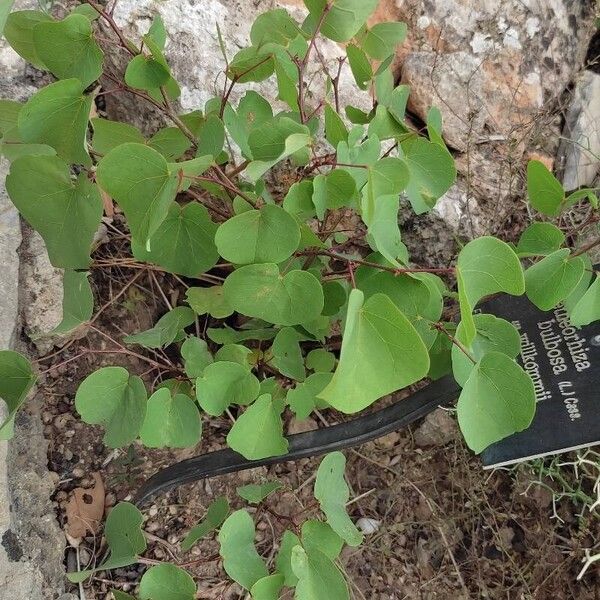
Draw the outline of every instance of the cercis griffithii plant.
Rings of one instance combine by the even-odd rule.
[[[250,44],[231,57],[221,39],[225,68],[223,93],[196,110],[180,115],[174,106],[181,91],[164,56],[167,33],[158,15],[142,40],[129,40],[102,6],[85,2],[60,21],[42,11],[17,11],[7,16],[4,35],[17,53],[57,78],[24,103],[0,100],[0,151],[12,164],[5,184],[16,208],[45,241],[51,263],[64,270],[64,319],[53,333],[64,335],[96,317],[87,271],[104,265],[90,256],[102,216],[116,205],[127,222],[132,258],[119,263],[125,268],[147,265],[186,279],[186,302],[163,315],[153,328],[126,336],[121,342],[152,365],[155,387],[120,366],[101,368],[80,383],[75,406],[85,422],[104,426],[106,446],[121,447],[138,440],[150,447],[189,447],[200,441],[202,413],[217,416],[229,411],[236,416],[226,443],[249,460],[286,453],[288,444],[282,425],[286,410],[301,420],[320,408],[355,413],[405,386],[452,372],[463,389],[458,402],[458,420],[467,444],[476,452],[530,424],[536,407],[532,380],[515,360],[520,348],[519,332],[508,321],[473,311],[482,298],[501,292],[527,296],[544,311],[564,302],[575,326],[600,318],[600,283],[583,246],[576,250],[577,231],[563,232],[561,214],[576,203],[590,204],[589,226],[597,223],[597,199],[591,189],[568,195],[542,163],[530,162],[527,181],[531,205],[542,216],[526,230],[516,246],[488,236],[471,241],[460,250],[454,267],[434,269],[414,267],[398,227],[398,211],[406,204],[418,215],[431,210],[456,179],[454,160],[443,142],[441,113],[432,107],[423,134],[404,120],[409,88],[396,84],[390,63],[407,30],[403,23],[365,24],[378,0],[305,0],[308,16],[299,24],[283,8],[262,13],[251,27]],[[253,526],[246,513],[234,513],[223,524],[219,533],[226,571],[258,598],[273,598],[282,585],[296,585],[297,598],[316,598],[314,587],[320,577],[331,580],[331,599],[348,595],[335,567],[323,574],[316,571],[337,556],[339,540],[359,541],[343,510],[344,499],[321,486],[317,493],[332,532],[317,523],[307,528],[333,540],[320,548],[293,533],[283,541],[287,557],[273,576],[259,563],[237,575],[235,535],[252,546]],[[166,126],[149,137],[130,124],[90,116],[97,95],[126,93],[163,114]],[[15,413],[36,379],[25,358],[7,350],[0,355],[1,395],[10,409],[0,435],[9,437]],[[341,105],[340,74],[347,60],[357,86],[373,98],[370,111]],[[100,26],[129,59],[123,73],[111,69],[94,34]],[[346,56],[331,70],[317,47],[322,36],[345,45]],[[242,84],[272,79],[278,96],[267,99],[254,90],[238,93]],[[178,348],[182,361],[164,363],[144,351]],[[285,164],[293,179],[283,192],[266,184],[281,173]],[[126,507],[110,517],[136,528],[137,516]],[[117,563],[143,552],[142,543],[126,556],[111,544],[108,524],[107,539]],[[444,306],[446,299],[459,304],[460,322],[450,322]],[[322,81],[306,74],[311,60],[321,60]],[[203,337],[194,333],[198,318],[207,324]],[[148,582],[141,597],[155,598]],[[340,477],[339,457],[329,473]]]

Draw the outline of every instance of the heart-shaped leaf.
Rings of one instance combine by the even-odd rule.
[[[84,88],[99,78],[102,72],[103,52],[94,38],[90,21],[87,17],[77,14],[71,14],[61,21],[43,21],[36,25],[33,32],[33,39],[37,55],[48,69],[59,79],[75,78],[80,80]]]
[[[227,437],[227,443],[234,450],[249,460],[257,460],[263,458],[285,454],[288,450],[288,441],[283,435],[281,415],[283,408],[283,403],[274,401],[270,394],[263,394],[236,420]]]
[[[293,325],[308,322],[318,317],[323,307],[323,294],[321,286],[317,278],[309,272],[296,270],[280,275],[278,265],[266,263],[241,267],[229,275],[223,285],[225,297],[234,310],[247,316],[259,318],[278,325]]]
[[[84,94],[84,87],[78,79],[65,79],[46,86],[33,95],[25,104],[19,113],[18,122],[19,133],[23,142],[45,144],[54,148],[59,156],[69,163],[82,164],[90,167],[92,163],[86,149],[86,138],[88,121],[93,98]]]
[[[549,310],[553,308],[570,295],[579,283],[584,273],[584,263],[581,257],[571,257],[570,249],[564,248],[550,254],[526,270],[525,275],[525,280],[527,297],[541,310]]]
[[[559,216],[565,196],[564,189],[560,183],[542,162],[535,160],[530,160],[527,166],[527,190],[530,204],[537,210],[542,213],[551,216]]]
[[[132,240],[132,252],[137,259],[159,265],[170,272],[191,277],[195,277],[209,270],[217,263],[219,256],[214,241],[217,226],[211,219],[207,209],[199,204],[191,203],[183,207],[174,202],[170,206],[166,217],[149,240],[150,251],[146,251],[146,245],[139,244],[136,240]]]
[[[10,172],[6,180],[6,187],[11,199],[22,215],[43,237],[52,265],[67,269],[84,269],[89,266],[92,241],[101,221],[102,213],[102,201],[97,187],[82,173],[73,181],[67,164],[57,156],[24,156],[12,162]]]
[[[290,257],[297,248],[300,240],[300,231],[296,220],[282,208],[276,205],[266,205],[259,210],[250,210],[242,213],[228,220],[219,227],[216,233],[215,241],[219,254],[226,260],[239,264],[281,262]]]
[[[186,293],[186,300],[193,310],[199,315],[208,314],[218,319],[226,318],[232,314],[233,310],[227,301],[224,294],[222,286],[213,286],[211,287],[197,287],[189,288]]]
[[[344,455],[340,452],[334,452],[325,456],[318,468],[314,489],[314,494],[327,518],[327,522],[336,533],[350,546],[358,546],[362,542],[363,536],[352,522],[346,511],[346,505],[350,495],[348,486],[344,478],[344,473],[346,461]]]
[[[223,559],[223,566],[229,577],[248,590],[260,579],[268,576],[268,570],[263,560],[258,554],[254,545],[255,529],[254,523],[250,515],[244,510],[238,510],[230,515],[223,524],[219,533],[220,553]]]
[[[165,563],[153,566],[147,571],[143,575],[140,582],[139,594],[141,600],[192,600],[196,597],[197,587],[191,575],[184,570],[172,564]]]
[[[427,349],[418,333],[407,318],[388,297],[381,293],[371,296],[365,303],[363,292],[354,288],[350,295],[339,363],[331,382],[318,396],[344,413],[353,413],[363,409],[385,395],[409,385],[425,377],[429,369],[429,358]]]
[[[142,426],[146,414],[147,394],[143,381],[138,376],[130,376],[127,370],[121,367],[104,367],[91,374],[80,384],[75,397],[75,406],[84,421],[90,424],[102,424],[105,428],[104,443],[108,446],[114,448],[122,447],[134,441],[137,437]]]
[[[198,410],[193,400],[183,394],[176,394],[172,395],[168,389],[163,388],[158,390],[148,399],[146,415],[140,433],[141,441],[145,446],[153,448],[185,448],[195,446],[201,438],[201,423]]]
[[[572,310],[570,314],[570,319],[572,324],[579,327],[587,325],[595,321],[600,320],[600,278],[597,274],[594,281]]]
[[[512,359],[502,353],[492,351],[485,354],[474,367],[460,395],[457,406],[457,410],[459,425],[468,445],[474,452],[479,453],[491,444],[528,427],[533,419],[536,402],[534,386],[530,376]]]
[[[249,404],[258,396],[260,387],[258,380],[246,367],[236,362],[220,361],[208,365],[204,370],[203,375],[196,380],[196,393],[199,404],[208,414],[215,416],[221,415],[231,404],[245,405]]]
[[[178,187],[178,177],[171,171],[165,158],[155,150],[144,145],[135,143],[126,143],[118,146],[109,152],[99,163],[97,169],[97,181],[104,191],[115,199],[124,212],[133,237],[137,243],[146,246],[149,239],[158,229],[167,216]]]

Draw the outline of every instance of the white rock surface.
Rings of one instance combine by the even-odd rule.
[[[576,83],[567,115],[563,137],[559,150],[559,163],[557,167],[563,170],[562,182],[566,190],[570,191],[581,186],[591,186],[600,172],[600,74],[587,70],[581,74]]]

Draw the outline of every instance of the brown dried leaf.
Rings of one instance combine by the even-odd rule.
[[[96,533],[103,518],[105,497],[105,488],[101,477],[99,473],[92,473],[95,483],[94,488],[76,488],[73,492],[66,506],[66,513],[67,521],[65,529],[66,533],[72,538],[83,538],[88,532],[92,533]]]

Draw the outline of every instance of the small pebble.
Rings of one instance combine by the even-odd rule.
[[[378,531],[381,522],[375,519],[363,517],[357,521],[356,525],[359,530],[366,535],[370,535]]]

